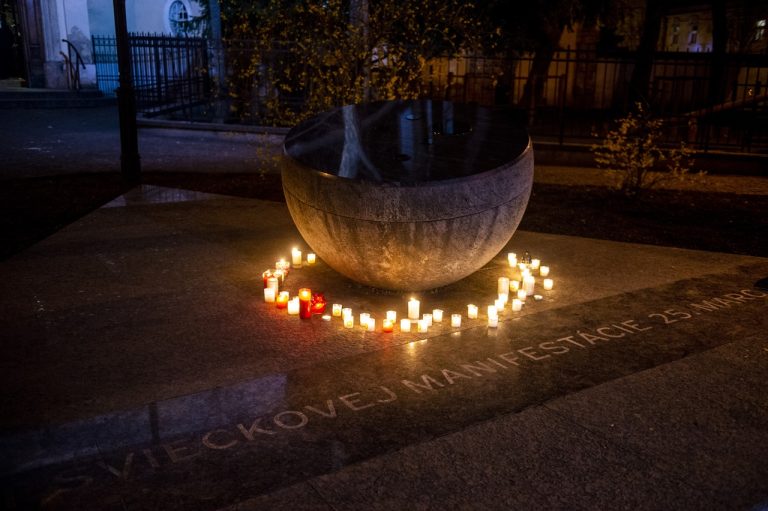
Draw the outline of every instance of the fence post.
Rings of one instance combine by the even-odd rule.
[[[138,150],[138,142],[135,97],[132,80],[131,57],[127,27],[125,5],[125,0],[113,0],[113,5],[115,22],[119,77],[119,86],[117,90],[121,143],[121,170],[124,181],[132,184],[139,183],[141,179],[140,158]]]

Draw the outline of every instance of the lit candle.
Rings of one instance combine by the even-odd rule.
[[[382,325],[382,331],[385,333],[392,333],[394,329],[394,320],[388,318],[383,320]]]
[[[417,332],[422,333],[428,332],[428,328],[429,326],[426,319],[422,319],[417,321]]]
[[[312,314],[311,307],[312,294],[310,288],[300,288],[298,298],[300,306],[299,314],[302,319],[310,319]]]
[[[494,305],[489,305],[487,308],[487,314],[489,318],[493,316],[498,316],[498,311],[496,306]]]
[[[477,319],[478,315],[478,308],[476,305],[472,304],[468,304],[467,306],[468,312],[467,310],[467,315],[469,319]]]
[[[509,267],[513,267],[513,268],[517,266],[517,258],[516,253],[512,252],[511,252],[507,254],[508,259]]]
[[[285,272],[289,271],[290,265],[284,258],[281,258],[280,260],[275,263],[276,270],[277,269],[283,270]]]
[[[288,291],[283,291],[279,293],[276,299],[276,307],[279,309],[285,309],[289,302],[290,296]]]
[[[302,266],[302,252],[296,248],[292,248],[292,266],[296,268],[301,268]]]
[[[368,320],[370,317],[370,313],[360,313],[359,316],[359,324],[364,327],[368,326],[367,325]]]
[[[331,315],[322,315],[322,320],[325,321],[331,321]]]
[[[522,300],[516,298],[512,300],[512,311],[516,312],[521,311],[523,303]]]
[[[517,293],[518,298],[521,302],[525,302],[527,295],[526,291],[524,289],[520,289]]]
[[[428,313],[424,313],[422,317],[423,320],[426,321],[428,326],[432,326],[433,322],[433,318],[432,314]]]
[[[532,274],[530,268],[526,268],[522,270],[521,271],[521,277],[523,280],[524,282],[525,277],[529,276]]]
[[[518,268],[519,268],[521,272],[525,270],[526,270],[528,265],[525,263],[521,262],[519,263],[518,264]]]
[[[505,307],[505,301],[504,301],[500,298],[499,298],[495,300],[494,305],[496,307],[497,313],[500,312],[504,311]]]
[[[527,295],[532,295],[534,292],[535,283],[535,279],[536,278],[531,275],[529,275],[524,278],[523,283],[523,288],[526,292]]]
[[[386,311],[386,319],[387,319],[394,323],[397,319],[397,312],[393,310],[389,310],[391,311]]]
[[[316,254],[312,253],[308,253],[307,256],[307,263],[308,265],[312,265],[315,264],[316,260]]]
[[[414,298],[411,298],[408,303],[408,318],[414,320],[418,320],[420,316],[420,301]]]
[[[300,306],[298,297],[293,297],[295,298],[290,299],[287,305],[287,311],[289,315],[298,315],[299,313]]]
[[[332,307],[332,315],[335,317],[341,317],[342,313],[342,304],[333,304]]]
[[[517,280],[511,280],[510,283],[510,291],[515,292],[519,289],[520,285],[520,282]]]
[[[375,318],[369,317],[366,323],[367,329],[370,333],[371,332],[375,331],[375,325],[376,323]]]
[[[508,292],[503,292],[505,293],[499,293],[498,295],[498,299],[502,301],[505,305],[508,303],[509,298]]]
[[[540,259],[537,259],[535,258],[531,260],[531,267],[534,271],[535,270],[539,268],[541,263]]]
[[[263,278],[263,284],[264,288],[268,288],[268,279],[273,276],[273,274],[272,270],[268,269],[269,270],[265,270],[262,274]]]
[[[497,293],[507,293],[509,289],[509,282],[510,282],[509,278],[505,277],[500,277],[499,279],[498,277]]]
[[[277,279],[278,277],[279,282],[282,283],[284,282],[286,272],[282,269],[276,269],[273,273],[273,274]]]
[[[432,313],[432,317],[434,322],[438,322],[438,323],[443,321],[443,310],[439,309],[434,309]]]
[[[551,290],[553,287],[553,280],[548,278],[543,280],[543,288],[546,290]]]
[[[350,308],[343,308],[342,311],[342,317],[345,318],[348,316],[352,316],[352,309]]]
[[[497,328],[498,326],[498,316],[489,316],[488,319],[488,327],[493,328]]]
[[[462,318],[461,314],[452,314],[451,317],[451,327],[455,328],[459,328],[461,326],[461,322]]]
[[[410,332],[411,328],[411,323],[409,319],[404,318],[400,320],[400,328],[401,332]]]
[[[354,324],[354,319],[353,315],[349,314],[350,315],[344,316],[343,321],[344,327],[350,329],[348,328],[353,328]]]
[[[540,276],[545,277],[547,277],[549,274],[550,270],[549,266],[546,266],[542,265],[541,267],[540,265],[539,272]]]
[[[270,288],[274,289],[275,294],[277,294],[279,290],[279,283],[277,277],[272,276],[267,279],[267,287]]]
[[[275,292],[274,288],[269,287],[264,289],[264,298],[265,302],[270,303],[274,303],[275,301]]]

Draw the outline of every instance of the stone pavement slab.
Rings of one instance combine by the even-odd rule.
[[[499,329],[466,317],[466,303],[485,305],[495,298],[497,277],[510,273],[505,251],[477,273],[451,286],[418,294],[424,308],[465,314],[461,329],[437,323],[427,334],[370,332],[342,328],[339,321],[299,320],[263,303],[261,272],[301,242],[283,204],[144,188],[89,215],[0,266],[4,358],[0,362],[0,452],[3,498],[9,508],[112,509],[237,509],[307,507],[398,509],[409,502],[417,507],[634,508],[706,508],[708,503],[761,503],[762,450],[747,447],[766,440],[764,401],[757,389],[765,379],[766,293],[753,284],[768,273],[767,259],[522,232],[516,233],[507,249],[532,254],[551,266],[555,287],[517,313],[503,312]],[[291,271],[284,285],[294,294],[303,285],[325,292],[327,299],[382,317],[389,308],[404,314],[409,294],[378,291],[348,281],[322,263]],[[726,468],[708,474],[706,467],[715,460]],[[705,445],[712,441],[735,446],[734,450]],[[705,452],[700,465],[688,453]],[[731,499],[725,485],[732,483],[736,495]],[[646,434],[649,427],[666,434]],[[673,445],[673,433],[684,437]]]

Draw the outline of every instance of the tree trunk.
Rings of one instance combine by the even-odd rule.
[[[660,33],[661,22],[664,9],[662,5],[662,0],[647,0],[644,24],[640,42],[637,52],[636,62],[631,77],[629,86],[627,107],[631,107],[636,102],[648,103],[650,81],[657,44]]]

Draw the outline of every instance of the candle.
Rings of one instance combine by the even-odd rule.
[[[519,264],[518,262],[518,268],[521,270],[519,271],[523,271],[527,269],[527,264],[522,262],[520,262]]]
[[[283,291],[279,293],[276,299],[276,307],[279,309],[285,309],[289,302],[290,296],[288,291]]]
[[[414,298],[411,298],[408,303],[408,318],[414,320],[418,320],[420,315],[420,301]]]
[[[489,316],[488,319],[488,327],[493,328],[497,328],[498,326],[498,316]]]
[[[342,317],[345,318],[348,316],[352,316],[352,309],[350,308],[343,308],[342,311]]]
[[[532,274],[530,268],[526,268],[522,270],[521,271],[521,277],[523,280],[524,282],[525,277],[529,276]]]
[[[422,317],[423,320],[426,321],[428,326],[432,326],[433,324],[433,318],[432,314],[428,313],[424,313]]]
[[[417,321],[417,330],[419,333],[423,333],[428,332],[428,328],[429,326],[426,320],[422,319]]]
[[[503,311],[504,311],[506,302],[500,298],[495,300],[494,305],[496,307],[497,313]]]
[[[331,321],[332,316],[330,315],[322,315],[322,320],[325,321]]]
[[[502,301],[505,305],[508,303],[509,300],[508,296],[509,298],[508,292],[503,292],[505,293],[499,293],[498,295],[498,299]]]
[[[411,323],[409,319],[404,318],[400,320],[400,330],[403,332],[410,332],[411,328]]]
[[[302,266],[302,252],[296,248],[292,248],[292,266],[296,268],[301,268]]]
[[[476,305],[472,304],[468,304],[467,306],[468,312],[467,310],[467,315],[469,319],[477,319],[478,315],[478,308]]]
[[[288,301],[287,307],[287,311],[289,315],[298,315],[299,313],[300,306],[298,297],[294,297]]]
[[[276,269],[273,273],[273,274],[277,279],[278,277],[279,282],[282,283],[284,282],[286,272],[282,269]]]
[[[543,284],[544,289],[547,290],[551,290],[553,287],[553,280],[548,278],[546,279],[544,279]]]
[[[517,298],[512,300],[512,311],[516,312],[521,311],[523,303],[523,301]]]
[[[344,327],[350,329],[348,328],[353,328],[354,324],[354,318],[352,314],[351,314],[344,316],[343,321]]]
[[[531,260],[531,268],[534,270],[538,269],[540,267],[540,263],[541,263],[540,259],[535,258]]]
[[[282,270],[285,272],[289,271],[290,265],[284,258],[281,258],[280,260],[275,263],[276,270],[277,269]]]
[[[390,320],[393,324],[397,319],[397,312],[393,310],[389,310],[391,311],[386,311],[386,319]]]
[[[279,290],[279,285],[278,280],[276,277],[272,276],[267,279],[267,287],[270,288],[274,289],[275,294],[277,294]]]
[[[517,293],[518,298],[521,302],[525,302],[527,295],[526,291],[524,289],[520,289]]]
[[[536,278],[531,275],[529,275],[524,278],[523,283],[523,288],[525,291],[527,295],[532,295],[534,293],[535,279]]]
[[[438,323],[443,321],[443,310],[439,309],[434,309],[432,313],[432,318],[434,322],[438,322]]]
[[[274,303],[275,301],[275,292],[274,288],[269,287],[264,289],[264,301],[268,303]]]
[[[314,265],[316,261],[316,254],[312,253],[308,253],[307,256],[307,264],[310,265]]]
[[[300,288],[298,298],[300,307],[299,314],[302,319],[310,319],[312,314],[311,307],[312,294],[310,288]]]
[[[366,324],[367,328],[368,331],[371,332],[375,331],[375,325],[376,323],[375,318],[369,317]]]
[[[547,277],[549,274],[550,270],[549,266],[540,266],[539,271],[540,276],[545,277]]]
[[[452,314],[451,317],[451,327],[455,328],[459,328],[461,326],[461,322],[462,318],[461,314]]]
[[[264,288],[268,288],[268,279],[273,276],[273,274],[272,270],[268,269],[262,273],[263,278],[263,282]]]
[[[326,310],[327,304],[323,293],[317,293],[312,295],[311,304],[311,314],[324,314]]]
[[[337,303],[332,305],[332,316],[337,317],[341,317],[342,313],[342,304],[337,304]]]
[[[520,285],[520,282],[517,280],[511,280],[510,283],[510,291],[515,292],[519,289]]]
[[[498,278],[497,292],[500,293],[507,293],[509,289],[509,282],[510,282],[509,278],[505,277]]]
[[[359,318],[359,322],[361,326],[366,327],[367,325],[368,320],[370,317],[370,313],[360,313]]]
[[[493,316],[498,316],[498,311],[495,305],[491,305],[487,306],[487,314],[489,318]]]
[[[510,267],[516,267],[517,265],[517,258],[516,253],[513,252],[509,252],[507,256],[508,258],[508,262]]]
[[[392,333],[394,328],[394,320],[388,318],[383,320],[382,325],[382,331],[385,333]]]

